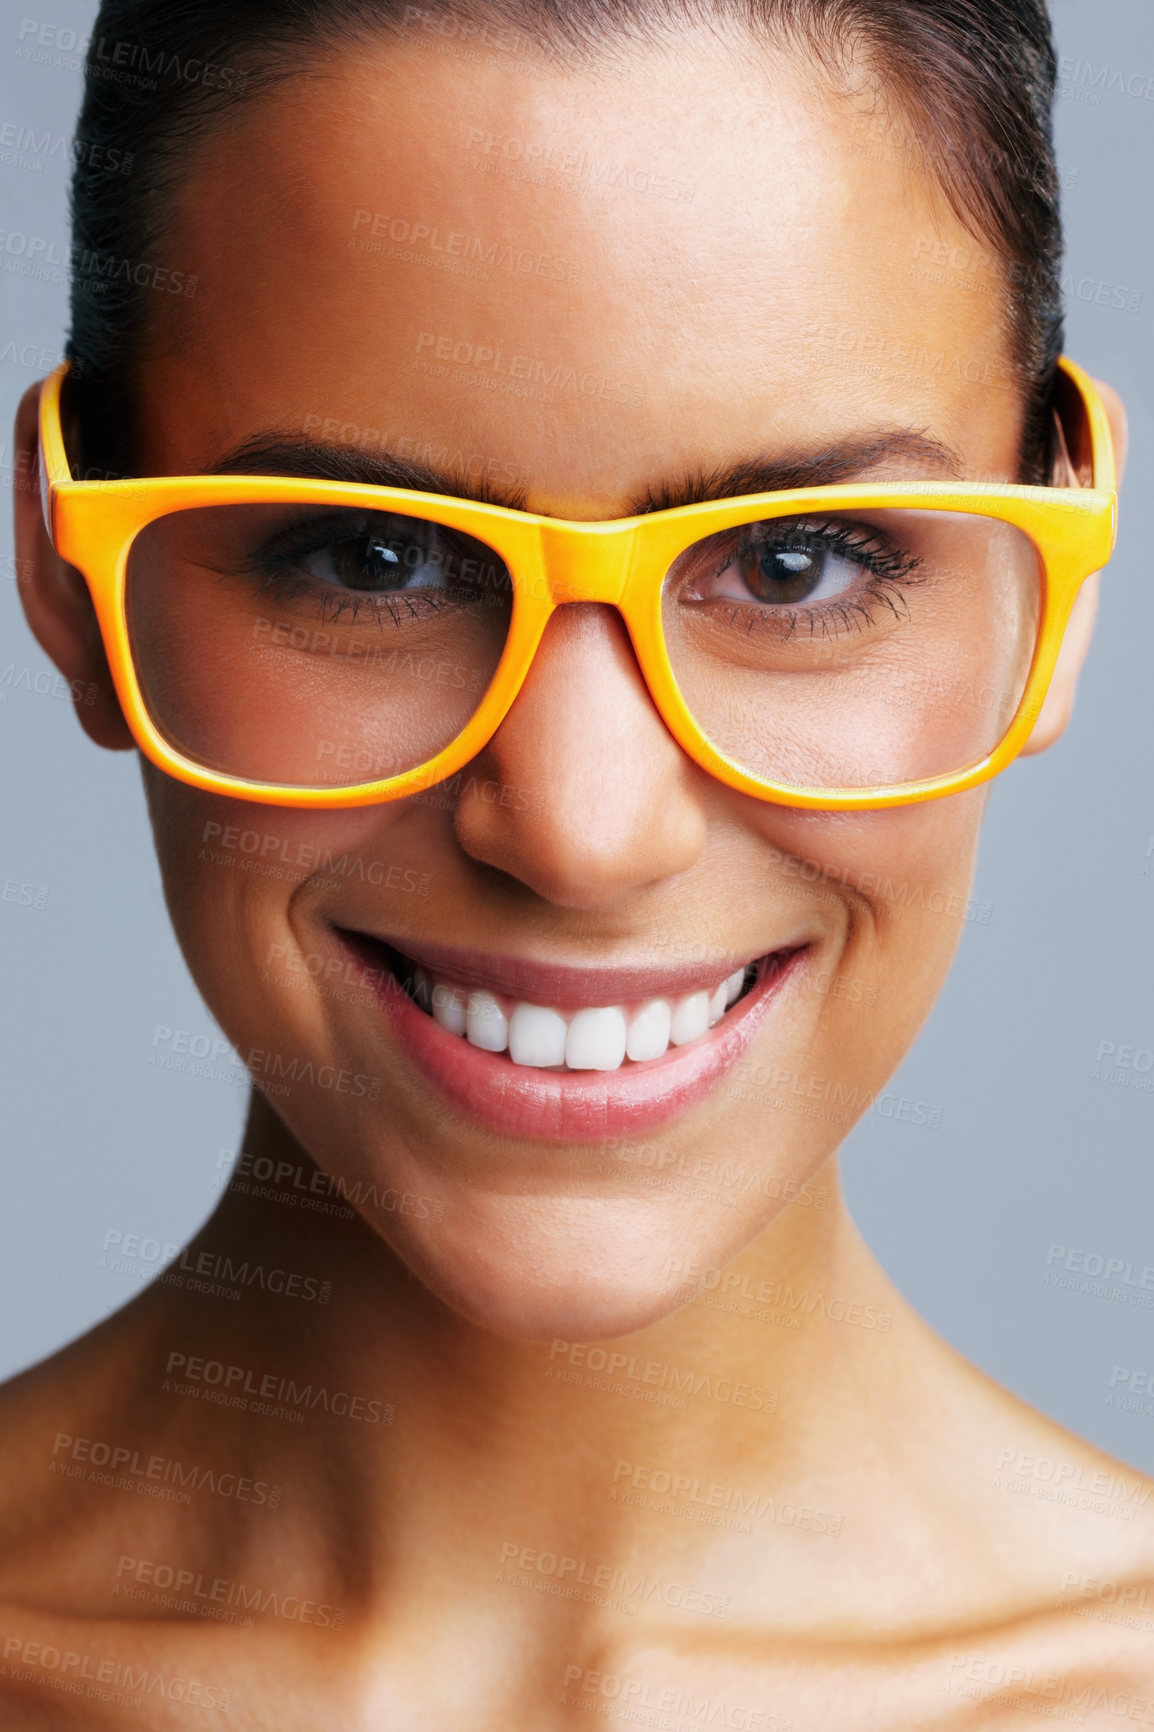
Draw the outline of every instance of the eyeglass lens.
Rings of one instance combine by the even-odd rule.
[[[1001,742],[1020,704],[1033,656],[1041,613],[1042,571],[1035,547],[1023,531],[992,518],[940,511],[882,509],[767,520],[711,536],[685,551],[668,574],[663,593],[664,632],[671,665],[685,703],[715,748],[748,771],[791,787],[866,790],[958,772],[983,758]]]
[[[130,550],[126,594],[127,623],[144,700],[157,730],[186,757],[217,772],[275,785],[334,788],[396,776],[429,761],[463,731],[494,678],[512,619],[514,582],[502,560],[481,540],[422,518],[368,509],[282,503],[197,508],[166,514],[143,529]],[[664,578],[661,609],[667,651],[680,692],[703,733],[722,754],[757,776],[798,788],[872,788],[956,772],[988,754],[1005,734],[1026,684],[1041,612],[1041,568],[1033,543],[1020,530],[991,518],[943,511],[875,509],[766,519],[705,537],[679,556]]]

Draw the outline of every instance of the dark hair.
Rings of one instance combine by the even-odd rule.
[[[879,132],[918,154],[969,231],[989,248],[1005,279],[1013,362],[1025,403],[1020,472],[1025,480],[1048,480],[1052,443],[1051,401],[1062,338],[1060,217],[1051,125],[1056,62],[1045,0],[458,0],[405,4],[403,0],[103,0],[89,48],[72,195],[73,243],[72,330],[67,353],[77,366],[76,403],[85,454],[122,473],[133,469],[133,388],[136,363],[158,305],[153,273],[171,250],[164,232],[172,195],[187,174],[190,149],[230,110],[307,65],[310,56],[380,33],[434,28],[546,58],[594,56],[621,44],[666,39],[690,23],[743,27],[748,34],[807,44],[834,71],[848,72],[851,55],[864,60],[899,119],[879,118]],[[109,172],[127,159],[132,172]]]

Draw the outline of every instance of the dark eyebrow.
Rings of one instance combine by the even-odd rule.
[[[919,478],[961,478],[964,464],[957,452],[923,432],[894,430],[868,434],[809,451],[788,452],[778,457],[745,459],[727,466],[687,473],[679,480],[652,487],[633,502],[633,512],[638,514],[717,499],[830,485],[867,478],[872,472],[884,467],[906,471],[894,479],[908,479],[911,467]]]
[[[649,487],[644,494],[633,498],[621,516],[638,515],[711,500],[835,484],[865,478],[882,467],[914,469],[920,477],[958,478],[964,470],[958,453],[923,432],[896,430],[872,433],[810,451],[790,452],[774,458],[752,457],[710,470],[700,469]],[[467,474],[349,445],[335,446],[273,432],[254,435],[204,471],[208,474],[272,475],[345,482],[427,492],[524,510],[528,489],[523,485],[503,484],[485,475]]]
[[[273,432],[255,434],[204,471],[208,474],[268,475],[389,487],[440,494],[523,510],[527,491],[521,486],[503,486],[483,475],[477,476],[449,468],[442,469],[403,459],[380,449],[370,451],[351,445],[337,446]]]

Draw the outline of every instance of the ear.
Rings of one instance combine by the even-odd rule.
[[[1078,678],[1089,648],[1099,597],[1099,576],[1097,572],[1083,583],[1073,607],[1049,690],[1029,740],[1022,750],[1024,755],[1036,754],[1054,744],[1064,732],[1072,715]],[[1119,488],[1125,466],[1128,444],[1128,423],[1124,402],[1112,387],[1100,381],[1095,381],[1103,400],[1114,442]],[[1064,435],[1060,440],[1051,484],[1058,486],[1079,486],[1079,475],[1070,456]]]
[[[46,532],[40,500],[38,415],[41,383],[29,388],[20,402],[15,425],[15,533],[18,585],[28,623],[38,642],[70,684],[77,713],[85,732],[97,743],[110,749],[131,749],[134,744],[115,693],[91,599],[82,574],[57,555]]]

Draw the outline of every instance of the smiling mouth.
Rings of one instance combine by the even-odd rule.
[[[422,965],[390,945],[368,940],[377,956],[387,959],[392,984],[447,1034],[482,1052],[505,1057],[511,1066],[537,1071],[572,1072],[616,1072],[654,1063],[672,1050],[692,1046],[723,1022],[759,982],[777,973],[795,952],[792,947],[743,964],[690,990],[669,996],[645,995],[606,1004],[584,1004],[566,1007],[536,1003],[454,978],[451,974]],[[366,940],[359,934],[357,948],[364,952]]]

